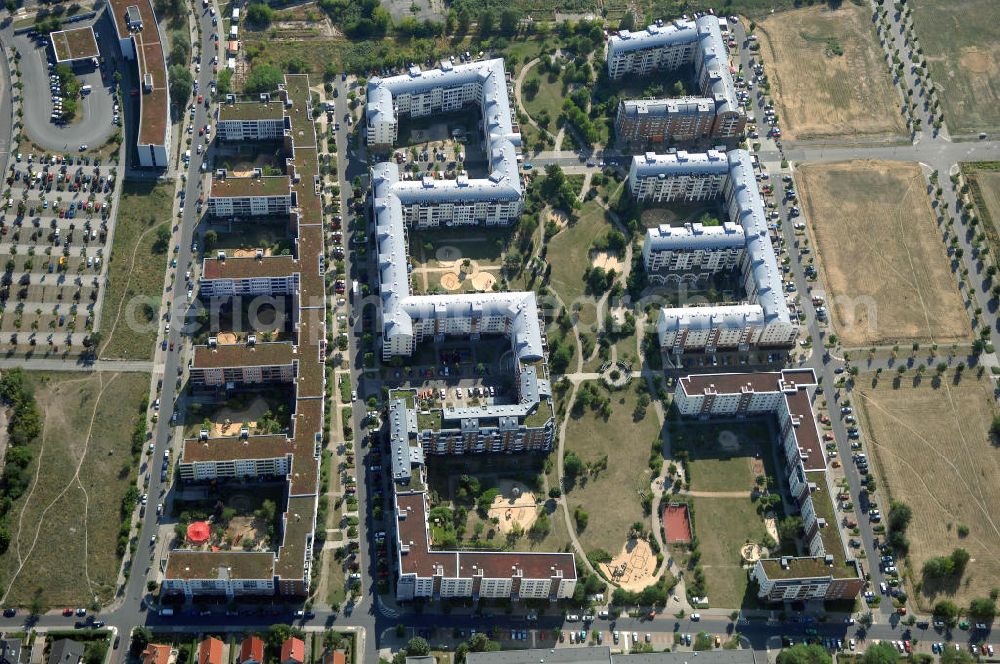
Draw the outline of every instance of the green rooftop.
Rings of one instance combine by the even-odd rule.
[[[442,427],[443,418],[441,409],[433,409],[429,411],[418,411],[417,415],[418,431],[430,430],[435,431],[440,431]]]
[[[225,103],[220,106],[219,115],[219,121],[268,120],[281,120],[284,115],[283,103],[279,101],[264,102],[251,101],[247,102]]]
[[[542,428],[554,415],[551,399],[544,399],[539,402],[537,407],[524,418],[524,425],[529,428]]]

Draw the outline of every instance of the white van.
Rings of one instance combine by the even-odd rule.
[[[85,95],[90,93],[92,90],[92,86],[88,84],[81,86],[80,92]]]

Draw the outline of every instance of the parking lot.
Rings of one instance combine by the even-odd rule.
[[[68,346],[80,346],[94,320],[100,303],[116,169],[101,163],[101,159],[80,155],[41,155],[16,153],[6,173],[8,195],[0,204],[0,258],[5,264],[0,293],[0,348],[47,346],[50,352],[68,351]]]
[[[29,138],[39,148],[56,151],[77,150],[82,145],[95,150],[105,143],[121,126],[120,101],[113,95],[115,60],[108,59],[95,65],[92,61],[78,63],[73,72],[80,86],[75,117],[65,122],[61,118],[67,99],[66,79],[59,76],[47,36],[30,34],[14,37],[14,43],[21,56],[21,65],[24,77],[24,127]],[[112,28],[100,21],[95,26],[99,44],[102,31],[105,37],[110,35]]]

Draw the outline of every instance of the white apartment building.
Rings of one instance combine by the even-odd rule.
[[[647,154],[633,159],[629,175],[629,186],[639,201],[701,201],[723,196],[730,221],[742,228],[743,248],[737,259],[741,271],[746,302],[730,306],[662,308],[657,323],[661,347],[677,355],[690,351],[711,352],[718,350],[745,351],[755,347],[787,347],[793,344],[798,334],[797,320],[793,320],[784,297],[782,277],[768,231],[767,219],[749,153],[744,150],[732,150],[725,154],[713,151],[703,154],[691,154],[681,151],[665,155]],[[673,252],[689,250],[698,256],[699,243],[708,243],[720,237],[720,231],[715,231],[711,241],[704,235],[672,231],[665,235],[655,229],[647,234],[644,249],[646,265],[661,268],[670,261],[683,266],[687,262],[673,258]],[[654,283],[670,284],[693,283],[684,279],[685,273],[664,276],[662,269]]]
[[[700,98],[686,98],[671,104],[671,100],[651,100],[647,102],[626,102],[620,107],[616,124],[619,137],[628,142],[663,142],[669,140],[693,140],[701,137],[734,138],[742,135],[747,121],[746,114],[739,102],[728,59],[728,51],[716,16],[707,14],[693,20],[679,19],[667,24],[658,23],[636,32],[624,30],[608,39],[607,66],[610,78],[618,79],[627,75],[644,76],[659,70],[671,70],[693,64]]]
[[[718,226],[705,226],[699,223],[688,223],[681,227],[662,225],[656,228],[648,229],[643,246],[644,263],[651,283],[701,285],[711,274],[736,269],[744,251],[745,237],[742,227],[731,222],[725,222]]]
[[[628,176],[629,189],[639,202],[664,203],[677,201],[694,202],[713,200],[720,196],[729,173],[729,162],[725,153],[714,149],[704,153],[690,153],[686,151],[678,151],[665,154],[648,153],[633,157]]]
[[[174,550],[170,554],[162,583],[162,591],[169,594],[183,594],[188,598],[200,595],[223,595],[232,598],[245,595],[271,595],[275,593],[275,558],[272,552],[219,551],[188,551]]]
[[[658,70],[667,70],[676,69],[693,62],[698,45],[697,29],[694,21],[679,19],[668,23],[649,25],[645,30],[633,32],[624,29],[608,40],[607,60],[608,74],[611,79],[619,79],[629,74],[643,76]]]
[[[245,296],[273,296],[292,295],[298,292],[301,268],[295,258],[287,255],[275,256],[265,256],[263,250],[258,250],[257,257],[226,257],[224,252],[218,252],[215,258],[204,258],[202,266],[201,277],[199,281],[199,297],[206,299]]]
[[[263,100],[250,102],[236,102],[234,95],[230,95],[226,103],[220,105],[216,128],[216,137],[220,140],[230,142],[255,141],[274,141],[282,139],[289,126],[286,122],[283,101],[271,101],[267,95],[262,95]]]
[[[213,179],[208,200],[208,210],[211,215],[217,217],[248,217],[270,215],[288,215],[295,206],[296,195],[291,187],[291,180],[287,175],[273,176],[227,177],[225,171],[221,171],[219,176]]]

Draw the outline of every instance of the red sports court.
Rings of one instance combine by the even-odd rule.
[[[670,503],[664,509],[662,517],[666,544],[690,544],[692,537],[687,505],[682,503]]]

